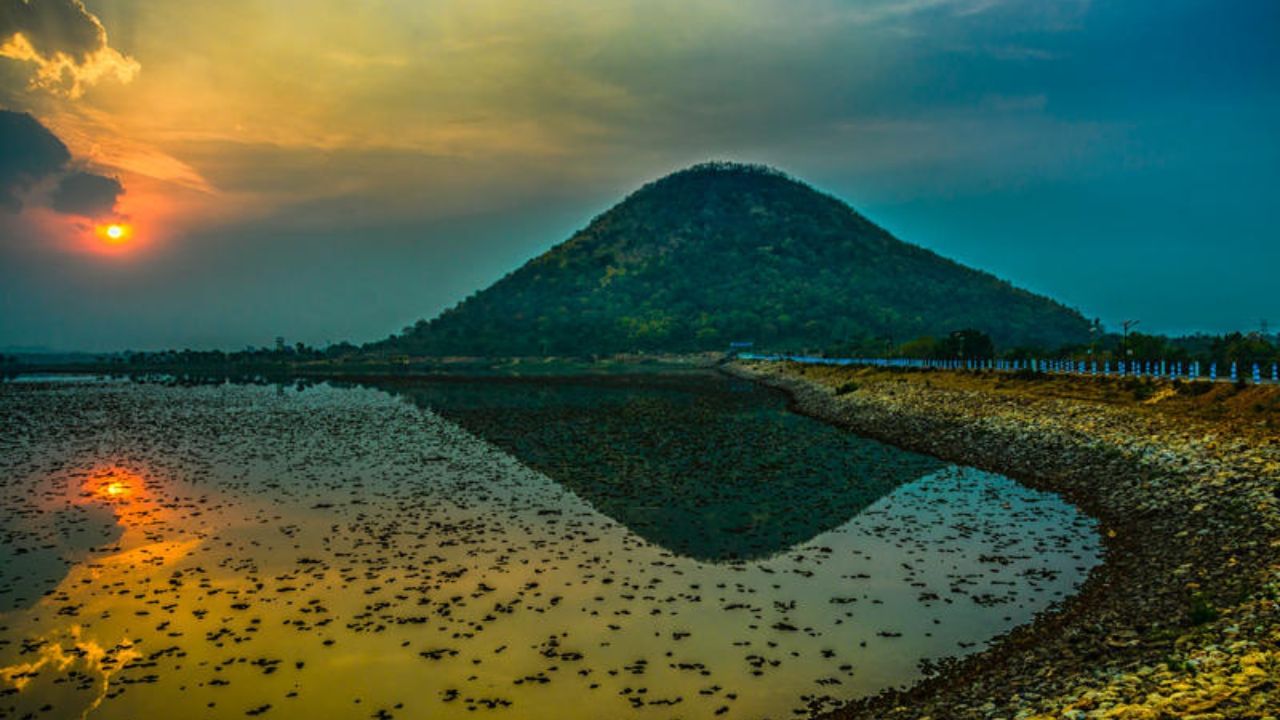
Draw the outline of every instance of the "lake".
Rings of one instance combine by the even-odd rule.
[[[1073,593],[1102,556],[1094,522],[1058,497],[1023,487],[1010,479],[886,446],[788,411],[783,395],[754,385],[709,375],[566,380],[400,381],[371,385],[165,384],[81,378],[0,383],[0,716],[135,718],[192,713],[202,717],[444,718],[493,714],[515,718],[794,717],[918,679],[932,661],[970,653]]]

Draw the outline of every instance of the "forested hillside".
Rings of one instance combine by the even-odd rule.
[[[418,355],[574,355],[637,351],[689,351],[723,349],[732,341],[752,341],[761,348],[881,347],[923,335],[941,335],[968,327],[988,333],[1000,345],[1054,347],[1088,338],[1088,323],[1077,311],[897,239],[837,199],[769,168],[725,163],[697,165],[648,184],[590,223],[584,230],[447,311],[379,344],[381,349]]]

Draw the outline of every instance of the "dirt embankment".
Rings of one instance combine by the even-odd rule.
[[[944,665],[940,673],[904,692],[892,692],[850,704],[832,716],[839,718],[1270,718],[1280,716],[1280,388],[1134,381],[803,366],[794,364],[736,363],[726,370],[788,391],[800,411],[912,450],[1013,476],[1032,486],[1060,493],[1100,520],[1107,550],[1106,563],[1092,573],[1080,593],[1031,624],[1012,631],[982,653]]]

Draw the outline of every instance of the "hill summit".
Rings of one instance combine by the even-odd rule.
[[[422,321],[381,345],[401,352],[432,355],[576,355],[638,351],[694,351],[723,349],[731,342],[752,341],[759,349],[878,348],[924,335],[943,336],[956,329],[981,329],[1003,346],[1026,345],[1054,347],[1088,338],[1088,323],[1077,311],[893,237],[840,200],[768,167],[731,163],[708,163],[694,166],[645,185],[568,239],[430,321]]]

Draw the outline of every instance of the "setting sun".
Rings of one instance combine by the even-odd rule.
[[[128,241],[132,235],[132,230],[131,226],[120,223],[112,223],[98,226],[96,233],[100,239],[109,244],[122,244]]]

